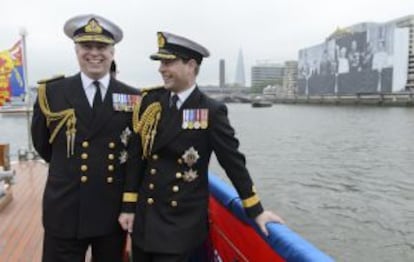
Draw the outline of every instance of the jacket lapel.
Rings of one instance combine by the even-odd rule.
[[[159,137],[157,136],[155,140],[153,150],[154,152],[166,145],[173,139],[182,131],[183,131],[182,126],[183,116],[183,110],[189,108],[197,108],[199,105],[200,92],[197,86],[184,103],[179,109],[178,113],[172,115],[167,114],[163,118],[159,126],[158,130],[161,131]],[[170,93],[168,91],[166,97],[164,97],[162,102],[163,112],[169,110],[168,106]]]
[[[78,74],[70,78],[69,78],[64,87],[64,93],[66,98],[70,105],[70,107],[75,109],[75,113],[78,121],[82,122],[82,126],[89,126],[91,122],[92,118],[92,110],[87,99],[86,95],[81,82],[80,74]]]
[[[96,115],[92,120],[91,130],[88,137],[90,137],[94,135],[104,128],[103,127],[103,126],[110,121],[115,112],[113,109],[113,103],[112,94],[115,93],[120,93],[119,87],[112,77],[111,79],[103,102],[103,103]]]

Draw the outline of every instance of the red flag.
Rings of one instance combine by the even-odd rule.
[[[9,101],[11,96],[20,96],[25,92],[24,81],[23,67],[22,42],[19,40],[14,44],[12,48],[6,50],[0,51],[0,106],[4,104],[5,101]]]

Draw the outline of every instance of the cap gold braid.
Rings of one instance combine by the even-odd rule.
[[[161,104],[158,102],[151,103],[140,116],[140,112],[141,102],[139,102],[134,105],[133,114],[133,128],[134,132],[140,135],[143,152],[142,158],[147,158],[151,154],[152,148],[157,131],[158,123],[161,117]],[[146,94],[145,92],[142,96],[141,101],[142,101]]]
[[[76,133],[76,121],[75,110],[72,108],[66,109],[58,112],[54,112],[50,111],[50,108],[47,100],[46,91],[46,84],[44,83],[39,85],[38,92],[38,100],[40,108],[42,112],[46,118],[48,128],[50,123],[54,121],[59,121],[57,125],[54,129],[49,139],[50,144],[55,140],[56,136],[65,123],[66,123],[67,150],[67,158],[74,154],[75,139]]]

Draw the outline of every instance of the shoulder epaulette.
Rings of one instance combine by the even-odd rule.
[[[142,94],[146,93],[150,91],[157,90],[165,87],[162,85],[156,85],[158,86],[145,87],[140,89],[141,93]]]
[[[66,77],[62,74],[63,75],[56,75],[50,78],[44,79],[40,79],[42,80],[37,81],[37,84],[44,84],[52,82],[65,78]]]

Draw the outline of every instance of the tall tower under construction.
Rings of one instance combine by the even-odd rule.
[[[244,63],[242,49],[240,49],[239,52],[237,61],[236,70],[235,84],[241,87],[245,87],[246,86],[245,79]]]

